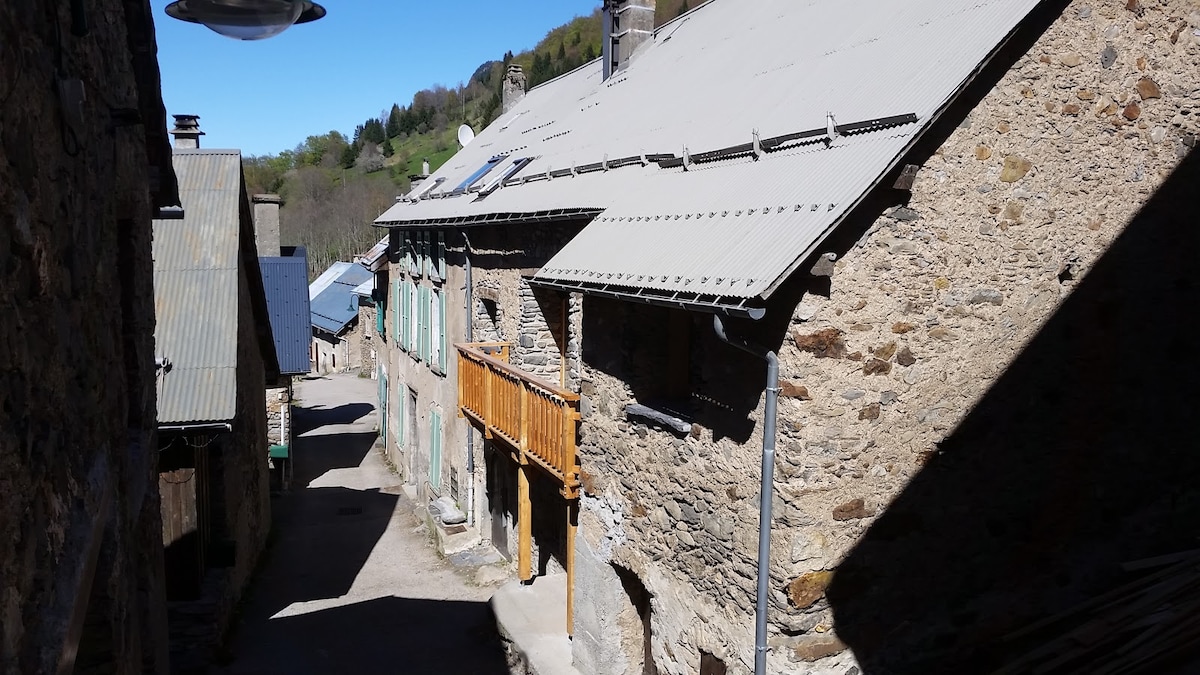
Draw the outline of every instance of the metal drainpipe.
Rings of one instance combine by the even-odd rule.
[[[465,291],[466,317],[466,340],[469,344],[473,340],[473,293],[472,266],[470,258],[470,243],[465,231],[461,231],[464,244]],[[475,526],[475,487],[474,436],[474,429],[468,424],[467,433],[468,506],[467,511],[467,526]]]
[[[754,675],[766,675],[767,637],[767,618],[771,528],[773,498],[773,483],[779,378],[778,357],[774,352],[729,339],[720,316],[714,314],[714,331],[721,341],[765,360],[767,364],[765,409],[761,475],[759,523],[759,545],[758,556]]]

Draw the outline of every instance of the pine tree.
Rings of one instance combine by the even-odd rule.
[[[589,62],[595,59],[596,55],[594,46],[590,42],[586,47],[584,53],[584,57],[585,61]]]
[[[678,11],[677,16],[681,16],[689,10],[689,8],[687,0],[684,0]]]
[[[386,135],[388,139],[397,137],[401,131],[401,110],[397,104],[393,104],[389,114],[386,126]]]
[[[352,168],[356,163],[359,153],[360,147],[357,141],[356,142],[346,146],[341,155],[341,164],[343,168]]]
[[[394,154],[394,149],[390,140],[385,140],[382,144],[382,153],[384,157],[392,157]]]
[[[566,60],[566,54],[565,43],[560,42],[556,58],[557,61],[561,63]]]

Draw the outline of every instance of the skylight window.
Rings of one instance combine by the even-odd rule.
[[[505,159],[508,155],[498,155],[488,160],[483,166],[472,174],[462,183],[452,191],[455,194],[460,194],[468,190],[484,177]]]
[[[481,192],[482,195],[487,195],[493,192],[531,163],[534,158],[521,158],[514,161],[512,165],[499,176],[490,182]]]

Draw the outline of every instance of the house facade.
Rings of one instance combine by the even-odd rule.
[[[1178,387],[1150,374],[1161,357],[1130,353],[1138,324],[1152,326],[1178,348],[1182,330],[1150,309],[1184,302],[1191,283],[1185,254],[1198,235],[1187,223],[1200,97],[1192,67],[1200,39],[1186,4],[994,1],[967,7],[879,3],[847,15],[839,4],[714,0],[655,30],[629,29],[647,3],[604,3],[612,55],[506,101],[502,117],[377,221],[392,237],[386,301],[388,454],[426,500],[450,494],[481,538],[512,556],[523,582],[567,585],[563,642],[579,672],[744,673],[765,665],[770,672],[989,672],[1018,658],[1020,628],[1107,590],[1122,579],[1121,562],[1169,552],[1195,513],[1195,489],[1169,468],[1196,465],[1190,454],[1146,455],[1187,441],[1181,421],[1146,426],[1130,419],[1123,405],[1162,421],[1146,404],[1106,399],[1098,391],[1116,385],[1180,412]],[[1131,250],[1150,256],[1163,294],[1148,303]],[[1161,515],[1178,527],[1147,527]]]
[[[158,387],[159,481],[173,667],[184,670],[205,666],[222,639],[266,541],[270,526],[267,426],[264,390],[279,379],[279,368],[239,151],[198,149],[199,129],[194,116],[177,116],[174,168],[179,178],[183,211],[154,221],[155,353],[162,366]]]
[[[121,674],[169,672],[160,516],[157,495],[153,289],[151,218],[179,204],[162,99],[150,2],[105,0],[72,7],[21,1],[0,4],[4,58],[0,58],[0,158],[0,344],[0,542],[0,673],[89,672],[95,667]],[[120,101],[123,117],[114,116],[105,101]],[[62,62],[31,56],[69,52]]]
[[[363,328],[359,322],[360,296],[354,292],[359,286],[371,280],[372,274],[359,263],[339,262],[334,264],[309,285],[312,330],[311,359],[312,373],[344,372],[362,368],[361,349]]]

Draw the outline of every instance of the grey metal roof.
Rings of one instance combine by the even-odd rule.
[[[183,220],[154,220],[153,225],[154,278],[156,319],[156,356],[170,360],[173,368],[159,377],[158,423],[230,422],[235,416],[236,387],[240,202],[242,190],[240,153],[235,150],[176,151],[173,160],[185,215]]]
[[[849,6],[843,0],[714,0],[658,30],[625,70],[602,82],[598,60],[529,92],[513,111],[494,123],[429,179],[447,179],[424,200],[398,203],[375,221],[381,225],[409,226],[582,208],[603,212],[539,272],[536,279],[592,287],[746,299],[767,296],[890,169],[1040,0],[976,0],[972,2],[862,0]],[[492,194],[445,195],[496,153],[537,159]],[[755,159],[751,154],[756,131],[765,146],[769,139],[827,128],[829,114],[837,126],[898,117],[854,132],[844,128],[824,143],[823,133],[774,144]],[[676,161],[651,161],[687,155],[694,159],[687,170]],[[703,153],[739,148],[714,159]]]
[[[361,264],[339,262],[331,266],[330,270],[336,269],[336,273],[332,280],[313,294],[313,289],[317,282],[310,286],[311,326],[334,335],[340,335],[358,315],[359,298],[353,293],[360,284],[373,282],[373,273]]]
[[[357,257],[355,261],[373,272],[378,272],[387,261],[387,255],[389,244],[389,237],[385,236],[366,253],[361,256]]]

